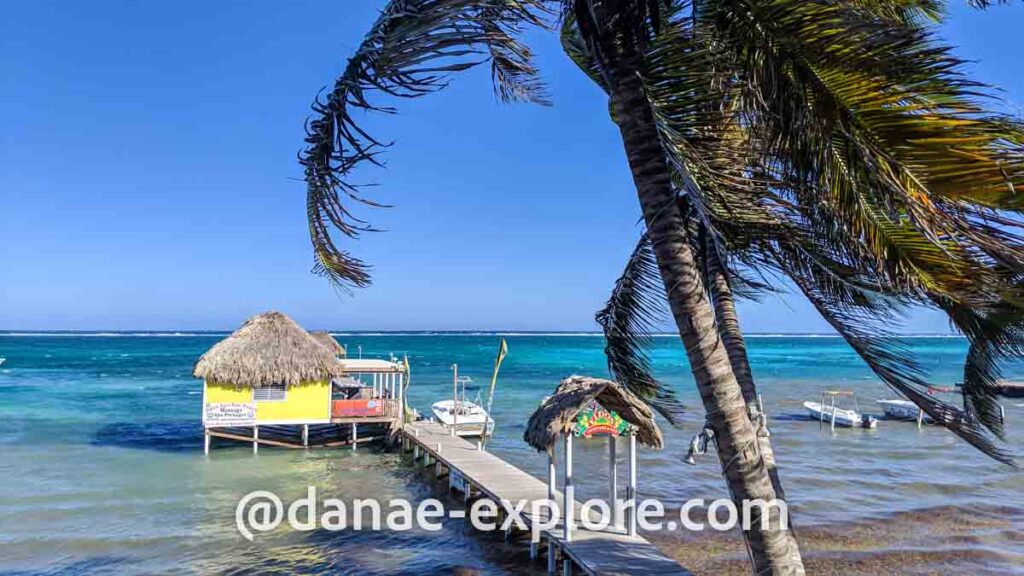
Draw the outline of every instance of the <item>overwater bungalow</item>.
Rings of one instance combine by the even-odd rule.
[[[211,436],[251,442],[255,452],[260,444],[297,448],[313,445],[334,446],[350,443],[354,449],[359,442],[381,437],[359,437],[359,424],[383,424],[388,429],[401,422],[405,365],[392,360],[350,360],[337,357],[344,348],[327,334],[328,341],[313,336],[281,312],[267,312],[253,317],[231,335],[217,343],[199,359],[194,368],[193,376],[203,379],[203,423],[205,434],[205,451],[209,452]]]

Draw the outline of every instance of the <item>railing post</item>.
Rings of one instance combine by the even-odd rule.
[[[611,517],[611,521],[613,528],[617,528],[620,524],[621,520],[619,516],[620,510],[617,488],[617,437],[613,436],[609,436],[609,492]]]
[[[556,481],[556,462],[555,451],[556,447],[553,445],[548,448],[548,486],[547,497],[552,506],[556,505],[555,501]],[[553,575],[555,571],[556,555],[556,548],[553,539],[549,535],[547,544],[548,564],[548,573]],[[555,509],[550,507],[551,520],[555,520]]]
[[[636,510],[637,504],[636,500],[637,496],[637,460],[636,437],[635,432],[631,432],[629,436],[628,461],[629,462],[627,496],[627,532],[629,536],[634,537],[637,535],[637,517]]]
[[[563,497],[564,509],[563,516],[565,520],[564,525],[564,540],[569,543],[572,538],[572,531],[574,520],[574,500],[573,469],[573,456],[572,433],[564,433],[564,439],[565,455],[563,491]]]

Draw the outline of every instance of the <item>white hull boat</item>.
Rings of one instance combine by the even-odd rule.
[[[835,426],[848,427],[874,428],[878,422],[872,417],[863,415],[854,410],[839,408],[833,405],[828,405],[817,402],[808,401],[803,403],[804,407],[813,418],[822,422],[831,423],[834,421]]]
[[[882,408],[887,417],[894,419],[915,421],[919,418],[920,412],[920,408],[912,402],[908,400],[897,399],[895,400],[878,400],[876,401]],[[929,422],[932,420],[925,414],[924,421]]]
[[[473,437],[489,436],[493,434],[495,423],[483,408],[475,403],[462,400],[457,402],[453,400],[442,400],[434,403],[431,408],[435,420],[450,430],[454,428],[458,436]]]

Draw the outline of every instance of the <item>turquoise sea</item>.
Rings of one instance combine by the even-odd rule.
[[[448,521],[440,532],[272,532],[247,543],[234,530],[234,507],[241,496],[254,489],[276,490],[286,501],[303,495],[314,484],[322,497],[428,498],[439,493],[428,475],[412,468],[405,457],[368,450],[293,451],[224,446],[204,458],[200,425],[201,384],[190,376],[192,363],[224,334],[0,334],[0,451],[0,574],[432,574],[437,573],[540,574],[543,566],[530,564],[524,544],[474,532],[461,521]],[[803,417],[800,403],[834,387],[856,389],[863,411],[878,413],[873,400],[892,396],[839,339],[823,336],[763,336],[750,338],[751,361],[771,419],[774,448],[810,573],[876,574],[933,573],[1007,574],[1024,572],[1024,473],[993,462],[943,430],[883,420],[877,430],[840,430],[833,434]],[[499,428],[490,450],[541,477],[546,461],[521,441],[526,417],[561,378],[574,373],[606,375],[600,336],[583,334],[506,334],[510,351],[503,367],[493,412]],[[660,498],[670,509],[691,498],[720,499],[728,494],[712,455],[693,467],[681,461],[703,418],[678,339],[657,337],[653,357],[657,375],[678,390],[691,414],[681,430],[666,430],[667,447],[663,452],[643,451],[640,460],[640,497]],[[412,365],[411,404],[425,413],[432,401],[450,394],[452,362],[484,388],[500,336],[493,334],[347,334],[337,336],[355,356],[360,346],[364,357],[408,354]],[[743,549],[737,535],[672,532],[649,537],[697,573],[747,573]],[[966,347],[961,338],[923,337],[907,340],[939,386],[956,383]],[[578,495],[604,496],[604,446],[582,444],[577,453]],[[1024,446],[1024,400],[1005,401],[1010,445]],[[1024,366],[1011,366],[1007,375],[1024,377]]]

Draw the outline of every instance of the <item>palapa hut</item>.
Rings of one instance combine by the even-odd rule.
[[[199,359],[194,368],[193,375],[204,380],[204,401],[203,422],[207,432],[207,451],[209,446],[209,429],[221,427],[253,427],[255,449],[259,425],[305,425],[331,422],[331,379],[344,373],[333,351],[322,345],[290,318],[279,312],[266,312],[250,318],[238,330],[216,344]]]
[[[623,530],[630,536],[636,536],[635,507],[625,506],[626,523],[622,529],[622,502],[618,496],[617,445],[619,436],[628,437],[628,479],[625,502],[632,502],[636,497],[637,462],[636,442],[657,449],[663,448],[663,436],[655,421],[653,412],[641,399],[614,381],[575,375],[563,380],[552,395],[546,398],[530,417],[523,437],[526,442],[539,451],[546,451],[549,457],[548,489],[549,499],[554,500],[556,495],[556,475],[555,446],[561,436],[564,446],[563,518],[564,540],[570,542],[572,536],[575,495],[572,472],[573,438],[588,439],[607,436],[609,451],[609,493],[612,511],[612,526],[614,530]]]
[[[342,345],[327,331],[314,331],[309,334],[322,345],[333,351],[336,357],[343,358],[346,356],[346,348]]]

